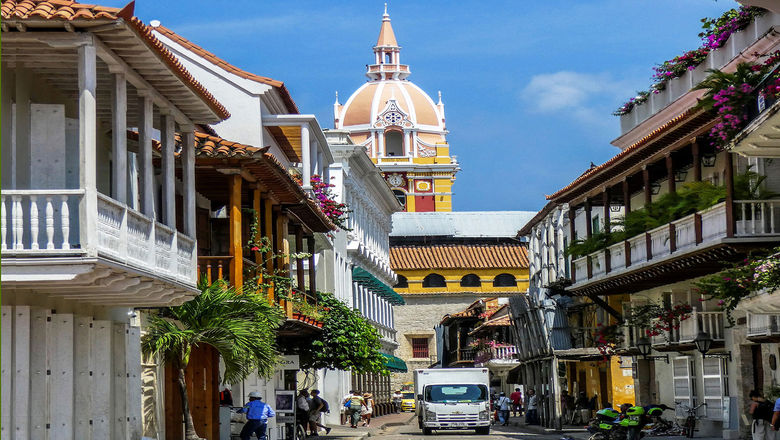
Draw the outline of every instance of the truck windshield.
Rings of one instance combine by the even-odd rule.
[[[402,393],[402,398],[405,399],[414,399],[414,393],[410,392],[406,393]]]
[[[469,403],[486,401],[488,397],[488,391],[486,385],[468,384],[451,384],[449,385],[430,385],[425,387],[424,401],[434,403]]]

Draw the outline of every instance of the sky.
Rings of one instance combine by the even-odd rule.
[[[609,143],[619,135],[619,118],[610,114],[637,91],[648,89],[653,66],[700,45],[701,17],[714,17],[739,4],[731,0],[573,0],[517,1],[390,0],[387,7],[401,51],[401,62],[410,66],[411,80],[433,97],[441,90],[446,114],[449,144],[461,167],[454,185],[453,208],[457,211],[496,210],[541,210],[546,196],[567,185],[593,163],[602,163],[620,151]],[[244,70],[285,82],[302,113],[315,114],[323,128],[333,128],[333,106],[336,90],[342,105],[365,80],[365,65],[373,62],[372,48],[378,36],[384,1],[275,1],[136,0],[136,15],[148,24],[153,19]],[[108,0],[100,3],[120,7],[123,2]]]

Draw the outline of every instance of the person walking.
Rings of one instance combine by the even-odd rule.
[[[523,397],[520,388],[515,388],[514,392],[510,394],[510,399],[513,405],[513,412],[515,417],[522,414],[522,405]]]
[[[574,420],[577,419],[579,424],[587,424],[590,420],[590,410],[588,409],[589,401],[584,391],[580,391],[577,399],[575,403],[574,413],[572,417],[572,424],[574,424]]]
[[[319,428],[324,428],[328,435],[332,429],[320,423],[321,413],[329,411],[326,401],[319,396],[320,391],[315,389],[311,391],[311,400],[309,413],[310,435],[315,436],[319,435]]]
[[[351,389],[348,393],[343,396],[341,400],[342,404],[340,406],[340,417],[341,425],[346,424],[350,417],[350,413],[348,407],[345,403],[351,398],[355,391]]]
[[[305,430],[308,430],[309,426],[309,411],[311,406],[310,403],[311,399],[308,391],[304,389],[300,391],[296,399],[296,422],[304,427]]]
[[[527,397],[526,414],[525,423],[528,425],[535,425],[539,424],[538,417],[538,398],[534,390],[530,389],[527,393]]]
[[[505,392],[501,391],[499,395],[496,405],[498,412],[499,423],[503,426],[507,426],[509,421],[509,415],[512,404],[511,399],[506,396]]]
[[[574,398],[569,394],[567,390],[563,390],[561,394],[561,406],[564,423],[568,422],[571,423],[573,417],[574,403]]]
[[[403,398],[403,395],[402,395],[400,390],[396,390],[392,396],[392,401],[394,405],[396,414],[401,412],[401,402]]]
[[[238,410],[238,413],[246,413],[247,420],[240,433],[240,440],[249,440],[253,432],[259,440],[266,440],[267,419],[275,417],[275,412],[270,406],[262,401],[260,393],[256,392],[249,392],[249,402],[242,408]]]
[[[758,390],[751,390],[749,394],[750,402],[748,410],[753,419],[751,427],[752,440],[769,440],[770,436],[774,439],[774,433],[771,428],[771,422],[773,410],[772,403],[766,400]]]
[[[374,402],[373,397],[371,393],[365,393],[363,396],[364,401],[364,405],[361,410],[361,418],[363,421],[362,426],[366,426],[366,427],[370,426],[370,422],[373,412],[374,406]]]
[[[355,390],[352,395],[348,396],[344,401],[343,404],[348,406],[348,413],[350,421],[351,428],[357,428],[357,425],[360,420],[362,407],[365,405],[364,400],[359,391]]]

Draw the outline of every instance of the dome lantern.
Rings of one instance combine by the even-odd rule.
[[[409,76],[410,73],[408,65],[400,64],[400,47],[396,40],[387,9],[386,3],[377,44],[373,47],[374,55],[374,64],[368,64],[366,75],[370,80],[396,79],[403,79]]]

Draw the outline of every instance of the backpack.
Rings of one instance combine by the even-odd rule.
[[[330,411],[328,402],[324,399],[320,398],[322,402],[323,406],[320,411],[325,413],[329,413]]]
[[[753,419],[758,420],[764,420],[770,423],[773,415],[773,404],[769,401],[762,401],[764,402],[759,402],[753,413]]]

